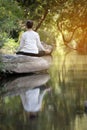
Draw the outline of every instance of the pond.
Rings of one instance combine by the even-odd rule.
[[[69,58],[59,56],[61,57],[56,58],[52,66],[49,71],[49,73],[41,73],[25,75],[4,77],[1,81],[0,84],[0,130],[87,130],[87,77],[87,71],[86,67],[85,58],[81,56],[80,58],[74,58],[73,60],[72,56],[71,56],[67,57]],[[82,58],[81,62],[80,63],[80,59]],[[78,63],[77,64],[77,59],[78,59]],[[67,61],[68,58],[68,62]]]

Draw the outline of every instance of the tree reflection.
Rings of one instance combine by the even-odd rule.
[[[81,67],[85,65],[84,57],[82,61],[82,64],[77,65],[77,61],[76,63],[75,61],[70,64],[67,60],[67,54],[66,57],[58,57],[58,63],[56,57],[56,64],[54,61],[54,66],[50,71],[50,75],[51,79],[47,78],[45,78],[50,76],[46,76],[48,75],[42,76],[40,74],[39,78],[35,78],[38,76],[36,76],[32,78],[29,77],[25,82],[27,86],[24,91],[24,83],[21,83],[22,81],[24,82],[23,78],[21,79],[16,79],[12,81],[11,80],[11,85],[9,82],[9,86],[14,86],[13,83],[15,83],[16,87],[7,87],[6,91],[2,90],[3,94],[1,101],[0,99],[0,112],[2,112],[2,116],[1,119],[2,119],[0,127],[4,130],[9,128],[9,130],[12,128],[14,130],[20,129],[25,130],[25,129],[36,130],[83,130],[87,129],[87,125],[86,124],[87,120],[87,116],[85,112],[84,103],[87,99],[87,90],[86,81],[87,83],[86,74],[87,72],[85,68]],[[36,117],[34,121],[29,118],[29,114],[24,111],[26,110],[24,110],[19,96],[13,96],[15,95],[19,95],[20,91],[25,93],[29,89],[28,86],[31,85],[30,89],[31,87],[31,89],[35,87],[35,82],[37,85],[37,83],[42,86],[43,85],[52,87],[52,88],[49,94],[46,94],[42,103],[41,112],[40,110],[39,115],[37,119]],[[19,90],[20,86],[22,86],[22,87],[21,91]],[[29,82],[28,79],[32,81],[31,83]],[[30,84],[32,83],[34,85],[33,86]],[[10,97],[8,99],[7,95],[8,96]],[[3,96],[4,97],[6,98],[4,100]],[[70,60],[69,57],[68,60]],[[8,124],[7,122],[8,119]],[[3,125],[5,124],[6,126]]]
[[[58,129],[58,126],[60,130],[73,130],[78,130],[78,127],[75,129],[76,121],[76,117],[78,116],[79,118],[82,117],[84,118],[84,101],[87,100],[87,93],[86,78],[87,69],[83,67],[86,66],[86,62],[85,60],[86,56],[78,56],[77,54],[75,58],[75,52],[74,55],[70,55],[70,54],[63,56],[59,56],[58,59],[55,60],[54,65],[56,67],[51,68],[51,75],[52,79],[51,81],[53,85],[53,92],[51,96],[52,99],[50,100],[52,101],[51,105],[53,109],[53,115],[57,116],[53,118],[56,118],[52,120],[53,122],[54,129]],[[77,60],[78,58],[78,62],[77,64]],[[74,62],[71,62],[72,61]]]
[[[32,126],[32,129],[36,129],[34,128],[33,128],[32,123],[33,123],[37,124],[37,120],[33,121],[33,122],[30,120],[29,119],[28,113],[26,113],[22,105],[22,103],[20,99],[20,96],[19,95],[23,96],[23,94],[24,94],[30,90],[37,89],[37,87],[41,88],[41,92],[43,93],[40,99],[42,104],[42,100],[44,96],[48,90],[48,85],[45,84],[49,81],[50,77],[49,74],[43,74],[45,73],[41,74],[26,76],[22,77],[14,78],[13,79],[9,81],[8,79],[3,85],[5,85],[1,88],[0,105],[0,112],[1,116],[0,117],[1,117],[0,122],[0,128],[4,130],[11,129],[15,130],[20,129],[25,129],[29,127],[31,128]],[[33,94],[32,96],[34,96]],[[40,105],[41,108],[41,104]],[[43,106],[43,103],[42,105]]]

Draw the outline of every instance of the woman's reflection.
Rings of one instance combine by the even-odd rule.
[[[20,95],[24,109],[25,111],[29,112],[30,119],[31,118],[33,118],[38,116],[38,113],[41,109],[42,103],[43,97],[44,99],[45,94],[51,90],[50,88],[46,88],[46,86],[42,91],[41,88],[37,87],[39,88],[36,88],[29,90],[24,93]]]

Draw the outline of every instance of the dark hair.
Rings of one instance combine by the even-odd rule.
[[[26,26],[28,29],[33,27],[33,21],[32,20],[28,20],[26,23]]]

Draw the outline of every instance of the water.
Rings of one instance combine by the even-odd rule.
[[[54,63],[49,72],[49,74],[37,74],[7,78],[2,81],[0,87],[0,130],[52,130],[87,130],[87,115],[86,111],[87,111],[85,106],[87,98],[87,77],[86,60],[86,56],[77,56],[73,57],[73,55],[69,55],[65,57],[61,56],[55,59]],[[78,58],[78,63],[77,61]],[[31,107],[28,106],[30,105]]]

